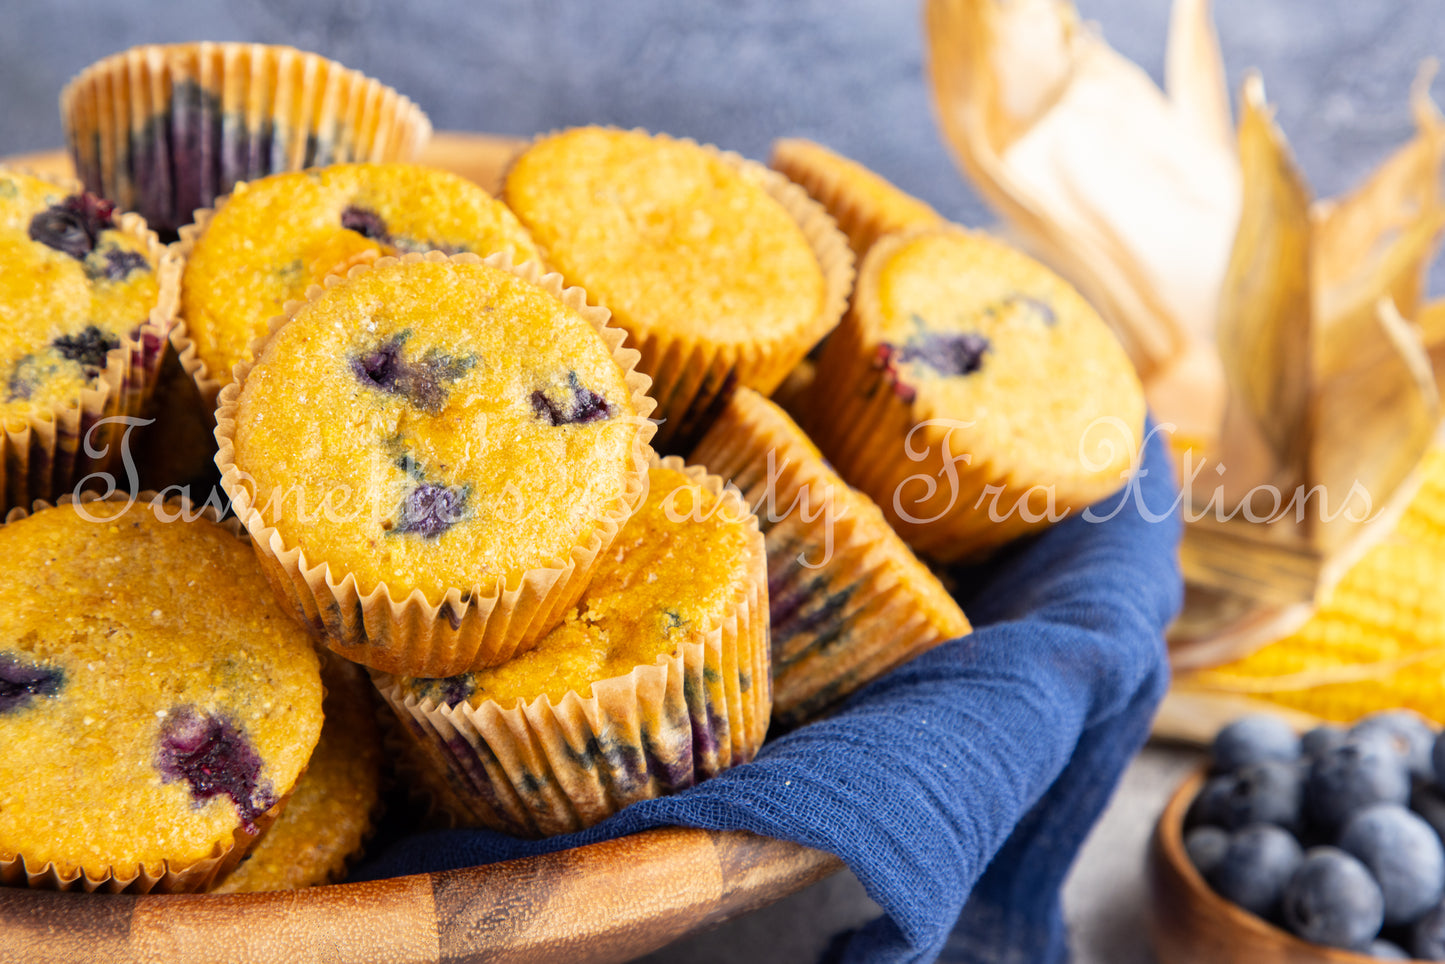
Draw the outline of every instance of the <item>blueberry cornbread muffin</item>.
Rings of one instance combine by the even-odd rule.
[[[1142,440],[1144,402],[1140,383],[1121,346],[1091,307],[1067,283],[1021,253],[985,235],[946,226],[915,229],[880,239],[866,256],[849,315],[830,339],[819,360],[815,386],[799,404],[800,422],[844,479],[870,496],[912,548],[944,562],[974,556],[1102,498],[1122,486]]]
[[[331,654],[323,661],[322,676],[326,691],[323,707],[325,717],[318,743],[283,812],[265,836],[213,892],[240,893],[299,889],[340,879],[369,836],[380,806],[382,745],[373,704],[375,694],[362,669]]]
[[[597,559],[646,494],[646,441],[651,431],[645,377],[632,371],[637,353],[620,347],[623,333],[607,325],[607,313],[532,263],[511,270],[504,254],[487,259],[430,253],[358,267],[299,304],[221,395],[217,432],[222,484],[254,538],[272,583],[329,646],[347,658],[387,672],[441,677],[506,660],[542,638],[581,595]]]
[[[143,215],[168,238],[237,184],[279,172],[346,162],[413,160],[431,135],[430,123],[417,106],[390,88],[324,57],[283,46],[203,42],[135,47],[92,64],[69,82],[61,94],[61,113],[76,170],[89,189]]]
[[[237,527],[220,525],[182,505],[92,501],[47,508],[0,525],[0,760],[0,881],[9,885],[132,892],[201,890],[230,870],[279,812],[316,744],[322,721],[322,688],[317,657],[306,631],[272,600],[251,549]]]
[[[188,254],[181,299],[182,323],[174,338],[183,365],[211,404],[237,361],[248,360],[250,342],[266,334],[268,321],[326,277],[385,254],[441,250],[447,253],[472,252],[483,256],[505,251],[515,263],[537,259],[536,248],[514,215],[475,184],[450,173],[415,164],[349,164],[278,175],[241,185],[212,212],[199,212],[197,223],[185,231],[181,249]]]
[[[690,460],[736,485],[757,514],[767,545],[775,726],[793,727],[823,712],[867,682],[943,642],[971,631],[964,613],[932,573],[913,555],[869,498],[850,487],[831,470],[810,440],[779,407],[751,390],[740,388],[693,452]]]
[[[859,262],[877,237],[916,226],[941,224],[943,219],[926,203],[902,191],[868,168],[807,139],[780,139],[774,143],[770,166],[801,186],[829,212],[845,235]]]
[[[0,415],[3,420],[3,508],[59,497],[88,475],[106,468],[116,449],[116,424],[101,421],[107,417],[138,414],[150,391],[175,317],[179,262],[160,245],[139,217],[116,213],[113,204],[69,186],[0,167],[0,311]]]
[[[549,265],[608,307],[643,355],[639,368],[653,378],[660,418],[658,447],[685,448],[738,384],[768,393],[839,320],[852,278],[852,262],[843,239],[825,213],[786,179],[738,156],[663,135],[588,127],[542,137],[515,160],[506,177],[503,197],[531,232]]]
[[[623,528],[582,599],[534,649],[502,665],[447,678],[377,677],[376,683],[413,736],[418,750],[449,770],[448,787],[475,822],[525,837],[569,832],[595,824],[630,803],[680,790],[754,756],[769,725],[769,688],[765,550],[756,520],[741,499],[718,479],[671,457],[652,468],[647,501]]]

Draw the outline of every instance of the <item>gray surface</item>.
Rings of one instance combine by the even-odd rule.
[[[1172,747],[1148,747],[1126,773],[1112,802],[1084,846],[1064,889],[1064,905],[1075,964],[1153,964],[1155,959],[1148,944],[1149,896],[1143,871],[1147,842],[1160,812],[1177,785],[1204,760],[1200,752]],[[718,929],[676,943],[642,960],[648,964],[725,964],[731,962],[806,964],[816,960],[833,935],[862,924],[881,912],[850,873],[844,872],[792,897]]]

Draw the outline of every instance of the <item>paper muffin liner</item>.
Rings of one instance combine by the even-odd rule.
[[[737,170],[745,180],[764,190],[799,226],[820,267],[824,282],[823,300],[816,318],[789,343],[770,346],[754,343],[743,345],[692,337],[667,324],[651,326],[645,331],[629,331],[630,343],[642,353],[638,368],[651,376],[661,422],[654,444],[661,451],[687,451],[716,415],[737,385],[747,385],[769,395],[813,346],[837,325],[845,310],[854,279],[854,263],[851,249],[828,213],[801,188],[782,175],[736,153],[687,139],[638,130],[658,142],[692,145]]]
[[[1081,510],[1120,487],[1117,481],[1059,478],[1046,480],[1020,478],[992,452],[979,450],[967,440],[967,418],[932,417],[915,407],[912,391],[899,383],[864,336],[863,316],[876,308],[876,296],[868,293],[869,270],[915,237],[936,228],[922,227],[885,236],[870,250],[852,306],[819,357],[814,388],[793,404],[799,423],[845,480],[876,502],[894,530],[915,550],[942,564],[982,557],[1000,546],[1051,523],[1039,484],[1049,485],[1054,512]],[[1100,436],[1095,442],[1100,452],[1136,447],[1140,436],[1136,426],[1115,438]],[[1011,511],[1022,499],[1028,511]]]
[[[231,190],[235,183],[282,171],[350,161],[410,160],[419,153],[432,132],[427,117],[413,102],[377,81],[323,57],[284,46],[205,42],[134,47],[90,65],[67,84],[61,95],[61,111],[75,168],[89,189],[143,215],[167,236],[191,220],[192,212]]]
[[[288,302],[285,313],[271,320],[269,334],[251,343],[251,355],[258,360],[267,339],[307,304],[341,282],[391,264],[423,261],[481,264],[505,270],[547,292],[590,324],[610,351],[632,393],[637,422],[634,465],[627,484],[583,543],[575,546],[567,557],[471,586],[448,588],[439,601],[428,600],[418,588],[398,597],[384,581],[364,592],[352,572],[334,572],[324,558],[312,558],[287,540],[257,511],[245,473],[234,461],[235,414],[245,379],[256,362],[243,360],[233,367],[234,380],[218,394],[216,463],[234,511],[251,534],[264,573],[276,593],[328,648],[351,660],[384,672],[425,677],[443,677],[503,662],[529,648],[559,622],[586,589],[600,555],[647,495],[646,455],[654,424],[648,418],[656,404],[648,394],[649,378],[636,369],[637,351],[621,346],[626,332],[609,324],[609,311],[589,304],[582,288],[563,287],[562,277],[530,261],[514,267],[505,251],[482,259],[473,254],[427,253],[384,258],[352,268],[344,278],[334,275],[308,289],[305,301]]]
[[[547,836],[588,828],[634,802],[676,792],[754,757],[768,728],[770,700],[765,554],[759,541],[747,583],[737,589],[732,613],[697,639],[627,674],[591,683],[589,697],[572,690],[555,704],[546,695],[505,708],[491,699],[474,708],[465,701],[453,707],[404,693],[396,678],[376,674],[374,682],[402,721],[417,751],[448,770],[450,784],[471,821],[518,836]],[[684,468],[680,460],[668,459],[660,464],[680,471],[722,500],[719,512],[749,515],[738,494],[698,467]]]
[[[900,200],[918,204],[919,210],[912,216],[903,216],[887,208],[849,177],[846,169],[819,163],[813,152],[826,148],[796,139],[782,139],[774,142],[770,167],[800,186],[831,215],[848,240],[856,258],[860,260],[876,240],[884,235],[916,226],[943,223],[943,218],[924,202],[890,185]],[[850,165],[858,163],[845,158]]]
[[[206,890],[225,878],[266,833],[284,809],[291,795],[289,788],[272,807],[254,819],[251,831],[239,825],[228,840],[217,841],[208,855],[190,862],[162,860],[117,870],[113,865],[81,866],[65,871],[50,861],[29,860],[24,854],[0,854],[0,884],[50,890],[138,894],[161,893],[192,893]],[[208,505],[197,508],[184,497],[161,500],[168,509],[189,511],[223,527],[239,540],[250,541],[239,521],[233,518],[221,519],[217,508]],[[82,505],[97,501],[128,502],[148,509],[161,497],[154,491],[143,491],[133,498],[124,492],[104,496],[85,491],[78,499]],[[78,500],[69,492],[54,502],[38,499],[27,506],[14,506],[4,514],[3,523],[15,522],[43,509],[73,504]]]
[[[692,461],[733,482],[756,513],[767,543],[775,727],[791,728],[823,712],[866,683],[947,640],[971,630],[964,613],[926,566],[917,560],[865,494],[850,490],[828,467],[785,413],[755,392],[740,390],[693,452]]]
[[[179,253],[161,244],[139,214],[114,213],[115,229],[141,242],[155,272],[158,288],[157,301],[118,347],[108,352],[105,367],[73,403],[53,406],[49,411],[0,418],[0,513],[41,500],[53,500],[78,486],[104,484],[118,462],[129,431],[125,419],[139,417],[152,394],[166,353],[169,334],[178,317],[182,261]],[[84,190],[78,182],[34,174],[22,169],[0,167],[0,172],[9,170],[46,181],[70,196]]]

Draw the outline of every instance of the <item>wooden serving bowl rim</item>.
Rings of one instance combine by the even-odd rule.
[[[114,962],[170,961],[179,964],[236,959],[258,964],[345,960],[407,964],[434,964],[478,960],[622,962],[775,901],[843,868],[838,857],[796,844],[739,831],[661,828],[540,856],[442,872],[256,894],[110,895],[0,887],[0,935],[5,951],[27,961]]]
[[[1317,962],[1321,964],[1376,964],[1379,959],[1363,954],[1308,942],[1228,901],[1213,891],[1189,858],[1184,845],[1184,819],[1189,806],[1210,775],[1209,768],[1203,767],[1182,782],[1170,798],[1155,827],[1150,850],[1150,858],[1154,912],[1152,916],[1153,942],[1156,950],[1169,943],[1163,929],[1170,926],[1166,904],[1172,899],[1182,900],[1186,905],[1185,912],[1226,926],[1255,948],[1272,951],[1278,960],[1288,962]],[[1161,964],[1171,964],[1170,958],[1160,950]],[[1237,960],[1264,961],[1265,957],[1241,957]]]

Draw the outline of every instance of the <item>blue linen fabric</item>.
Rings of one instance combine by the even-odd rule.
[[[1169,677],[1162,632],[1181,604],[1174,469],[1162,439],[1151,431],[1133,482],[1121,493],[976,567],[955,571],[958,596],[976,630],[937,648],[859,691],[836,714],[767,742],[756,760],[672,797],[641,802],[585,832],[531,842],[484,830],[444,830],[405,838],[359,870],[357,879],[463,867],[554,851],[667,825],[754,832],[830,852],[842,858],[885,913],[840,947],[844,962],[1049,962],[1068,958],[1059,888],[1081,844],[1146,734]]]

